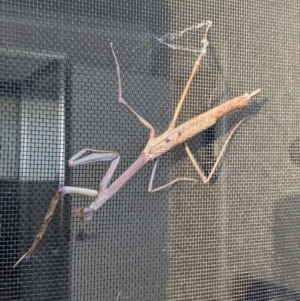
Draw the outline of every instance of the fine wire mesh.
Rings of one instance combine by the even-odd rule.
[[[1,5],[0,162],[0,300],[117,300],[143,300],[300,300],[300,138],[298,130],[300,117],[299,84],[299,19],[300,5],[298,1],[228,1],[143,1],[100,1],[74,0],[70,1],[2,0]],[[93,198],[81,196],[65,196],[58,206],[45,235],[29,260],[23,260],[15,270],[12,266],[30,247],[42,223],[54,192],[62,185],[96,189],[111,163],[103,162],[70,168],[67,163],[70,157],[84,148],[116,151],[122,156],[112,182],[137,158],[147,142],[149,131],[118,102],[118,86],[116,68],[110,47],[112,42],[120,64],[124,98],[135,110],[155,127],[157,135],[163,133],[167,128],[197,56],[193,52],[174,50],[158,42],[158,38],[171,33],[176,33],[207,20],[212,20],[208,47],[179,116],[178,124],[235,96],[261,88],[261,93],[245,108],[222,119],[217,125],[189,141],[192,152],[207,174],[212,167],[230,131],[241,118],[252,115],[237,131],[216,173],[209,184],[202,183],[182,146],[170,151],[160,159],[153,186],[158,187],[177,177],[191,177],[199,180],[196,184],[181,182],[168,189],[151,194],[147,191],[153,163],[145,166],[85,224],[73,216],[72,210],[91,204]],[[205,27],[189,32],[177,41],[183,47],[200,50]]]

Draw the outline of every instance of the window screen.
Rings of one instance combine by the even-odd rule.
[[[0,300],[159,300],[163,301],[210,300],[300,300],[300,145],[299,122],[300,118],[299,83],[299,1],[216,1],[72,0],[47,1],[27,0],[2,0],[1,4],[0,145]],[[178,177],[195,178],[198,182],[178,182],[174,186],[151,194],[147,191],[153,163],[149,162],[94,214],[91,221],[83,223],[72,214],[73,210],[90,204],[95,198],[71,194],[61,198],[47,231],[30,258],[22,261],[14,270],[13,265],[30,247],[39,230],[55,191],[63,185],[97,190],[111,162],[98,162],[70,168],[67,160],[84,148],[118,152],[121,158],[112,180],[116,180],[138,157],[148,141],[149,132],[118,100],[118,82],[116,66],[110,46],[112,42],[120,65],[123,96],[130,106],[154,126],[157,136],[166,131],[197,56],[192,50],[201,50],[205,27],[188,29],[207,20],[213,21],[208,37],[209,45],[190,88],[178,119],[179,124],[236,96],[261,88],[261,92],[244,108],[223,118],[213,127],[191,139],[188,144],[199,165],[208,174],[231,130],[243,117],[251,116],[236,132],[215,174],[208,184],[202,183],[183,146],[179,146],[160,157],[153,186],[158,187]],[[169,44],[179,45],[182,50],[171,48]]]

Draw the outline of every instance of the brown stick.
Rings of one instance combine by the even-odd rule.
[[[51,220],[57,205],[59,197],[62,193],[61,189],[58,189],[53,197],[47,212],[46,216],[40,229],[32,245],[28,251],[13,265],[13,268],[16,268],[19,263],[25,258],[28,257],[26,258],[30,257],[35,250],[39,242],[42,238]]]

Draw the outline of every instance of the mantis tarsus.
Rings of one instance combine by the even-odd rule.
[[[84,149],[73,156],[69,161],[69,166],[72,167],[98,161],[112,161],[110,166],[106,174],[100,183],[99,190],[94,190],[82,188],[65,186],[58,189],[54,195],[41,228],[36,237],[30,249],[14,264],[13,269],[26,257],[31,256],[40,240],[41,240],[50,222],[53,215],[60,196],[67,194],[76,194],[88,196],[97,198],[87,207],[78,209],[74,211],[75,216],[81,218],[84,222],[90,220],[94,211],[98,209],[109,199],[140,169],[148,162],[153,160],[178,145],[184,143],[185,149],[203,182],[208,183],[215,171],[220,161],[233,134],[241,124],[247,117],[243,119],[234,127],[226,141],[209,175],[206,177],[199,167],[186,142],[189,139],[202,132],[216,123],[219,119],[228,114],[247,105],[251,98],[261,91],[258,89],[251,93],[242,95],[227,101],[220,105],[187,121],[175,128],[176,122],[181,108],[192,81],[199,67],[201,59],[205,53],[208,44],[207,39],[207,35],[212,22],[208,21],[203,41],[203,47],[196,61],[178,104],[171,122],[166,132],[156,138],[153,126],[133,110],[125,101],[122,96],[120,69],[116,55],[111,42],[110,46],[116,63],[118,79],[119,102],[125,106],[138,120],[150,130],[149,140],[145,148],[135,162],[114,182],[108,186],[121,157],[115,152],[93,150],[91,149]],[[179,181],[191,181],[198,182],[194,179],[188,178],[178,178],[160,187],[153,189],[153,181],[158,161],[155,161],[149,184],[148,191],[153,192],[163,189]]]

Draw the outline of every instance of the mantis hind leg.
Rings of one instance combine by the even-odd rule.
[[[203,38],[201,42],[202,42],[203,46],[197,59],[195,63],[194,64],[192,71],[189,78],[183,91],[180,99],[178,103],[172,120],[170,124],[168,129],[170,130],[175,128],[176,122],[182,106],[185,100],[188,91],[190,87],[194,77],[196,73],[199,68],[202,57],[205,55],[208,44],[207,35],[208,37],[208,32],[213,22],[209,21],[208,20],[205,33]]]
[[[247,117],[245,118],[244,118],[233,128],[225,142],[219,155],[209,175],[206,177],[197,162],[195,158],[191,152],[187,144],[186,142],[185,144],[185,149],[200,177],[204,184],[208,183],[215,172],[223,156],[232,137],[240,125],[246,120],[251,117]],[[158,159],[156,159],[153,168],[148,188],[148,192],[154,192],[165,189],[166,188],[180,181],[188,181],[197,182],[197,180],[190,178],[177,178],[168,183],[157,188],[153,189],[153,184],[154,178],[158,163]]]
[[[148,188],[148,192],[153,193],[151,192],[156,192],[160,190],[162,190],[180,181],[188,181],[197,182],[197,180],[190,178],[177,178],[168,183],[157,188],[153,189],[153,183],[155,174],[159,159],[157,158],[155,162],[153,167],[151,176]]]
[[[206,177],[201,169],[197,163],[195,158],[191,152],[189,148],[187,143],[185,141],[185,149],[194,166],[198,173],[200,177],[204,184],[208,183],[215,172],[222,158],[233,135],[241,124],[247,119],[251,117],[247,117],[245,118],[244,118],[233,128],[225,142],[217,159],[209,175]]]

